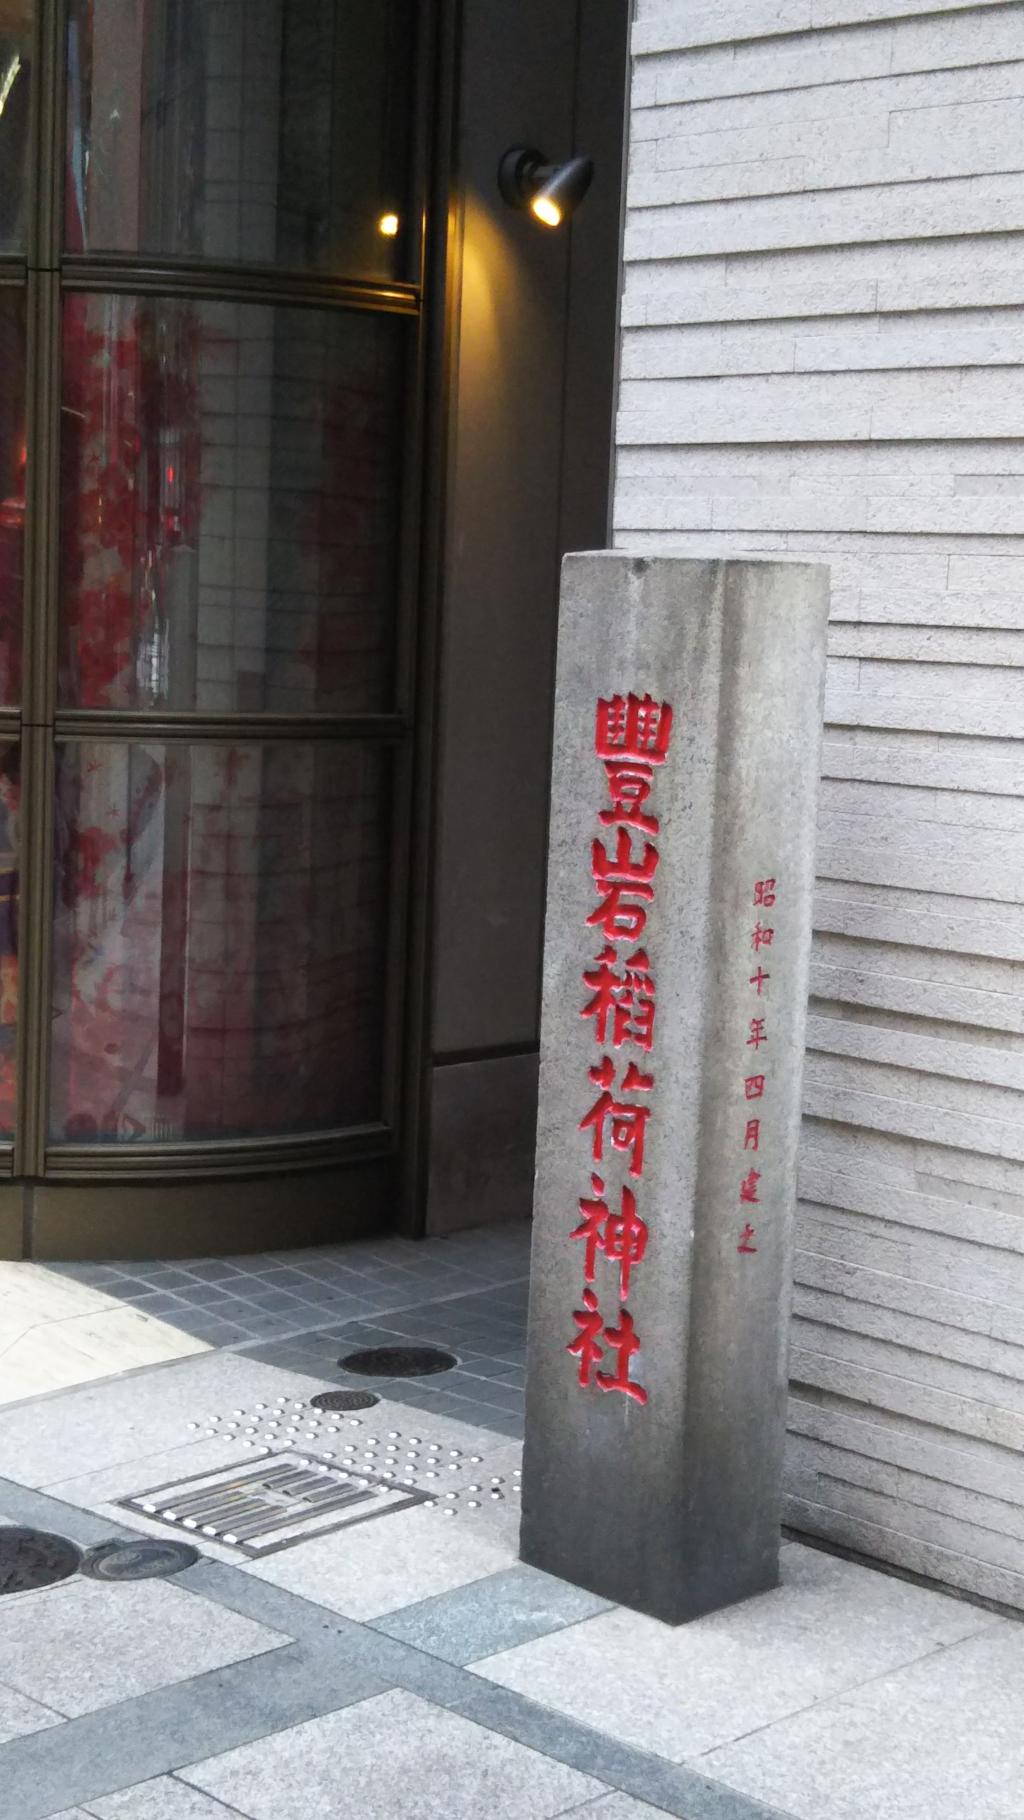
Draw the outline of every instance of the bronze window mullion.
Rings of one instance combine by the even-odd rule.
[[[212,713],[57,708],[53,721],[55,739],[163,743],[171,741],[259,743],[296,739],[307,743],[351,741],[394,744],[406,739],[410,729],[401,714],[297,716],[227,712]]]
[[[29,141],[31,168],[29,208],[28,261],[32,269],[52,272],[59,263],[62,238],[64,187],[63,180],[66,6],[63,0],[35,0],[34,50]]]
[[[384,1120],[360,1125],[266,1138],[237,1138],[129,1144],[50,1144],[47,1153],[47,1176],[56,1179],[87,1181],[99,1179],[207,1180],[217,1176],[251,1177],[266,1174],[279,1174],[283,1169],[304,1171],[336,1166],[339,1161],[386,1157],[394,1153],[394,1133]]]
[[[67,292],[144,295],[206,301],[221,301],[323,309],[343,308],[416,317],[420,309],[420,290],[416,284],[380,283],[274,269],[248,268],[238,264],[203,264],[142,256],[93,254],[64,256],[61,262],[62,283]]]
[[[58,271],[63,205],[63,127],[65,6],[62,0],[36,0],[29,147],[31,175],[26,280],[26,494],[23,603],[23,673],[19,839],[17,1095],[13,1165],[15,1175],[35,1176],[43,1173],[46,1141],[53,874],[53,728],[59,540],[60,284]]]
[[[25,569],[25,600],[23,620],[23,723],[52,726],[55,704],[55,689],[59,540],[61,337],[59,280],[56,273],[36,269],[29,272],[26,299],[27,331],[27,435]]]
[[[18,990],[17,1069],[18,1088],[13,1173],[24,1177],[44,1174],[48,1119],[49,1040],[52,955],[53,848],[53,780],[54,758],[51,728],[38,725],[25,727],[22,739],[22,810],[19,820],[20,848],[20,878],[18,928],[19,985]]]

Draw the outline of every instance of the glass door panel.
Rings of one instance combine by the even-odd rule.
[[[28,159],[35,8],[31,0],[6,0],[0,11],[0,254],[24,251],[29,229],[31,196]]]
[[[54,1142],[136,1143],[295,1134],[370,1123],[381,1119],[388,918],[387,889],[390,760],[386,752],[354,743],[114,743],[93,741],[61,745],[57,765],[57,851],[50,1135]]]
[[[250,262],[343,274],[351,278],[386,281],[403,275],[410,204],[408,176],[415,0],[76,0],[72,0],[68,36],[66,243],[71,250],[140,253],[220,264]],[[396,232],[381,232],[380,223],[388,213],[396,216]]]
[[[397,566],[402,498],[407,320],[368,312],[96,293],[70,295],[64,308],[60,704],[95,709],[307,714],[376,713],[392,705]]]

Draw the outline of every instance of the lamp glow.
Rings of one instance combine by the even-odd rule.
[[[499,161],[498,186],[503,200],[512,208],[526,211],[548,229],[558,228],[572,215],[586,194],[593,177],[593,161],[586,155],[576,154],[561,164],[553,164],[537,149],[517,146],[509,149]]]
[[[400,226],[400,219],[397,213],[393,211],[387,211],[380,215],[377,223],[378,231],[382,236],[390,238],[397,236]]]

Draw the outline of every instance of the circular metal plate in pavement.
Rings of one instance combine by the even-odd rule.
[[[429,1346],[380,1346],[350,1353],[338,1361],[340,1368],[353,1373],[381,1378],[401,1378],[427,1376],[445,1372],[453,1368],[458,1362],[454,1355],[442,1349]]]
[[[17,1526],[5,1526],[0,1529],[0,1595],[16,1593],[45,1587],[60,1582],[76,1572],[81,1562],[81,1552],[70,1540],[54,1534]]]
[[[83,1574],[98,1580],[120,1582],[168,1576],[177,1573],[194,1564],[200,1558],[197,1550],[186,1544],[142,1537],[135,1541],[111,1541],[89,1550],[81,1564]]]
[[[372,1407],[380,1402],[380,1397],[375,1393],[369,1391],[349,1390],[342,1389],[323,1392],[313,1396],[309,1400],[311,1407],[319,1411],[333,1412],[362,1410]]]

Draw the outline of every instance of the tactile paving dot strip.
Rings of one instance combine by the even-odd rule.
[[[428,1508],[435,1506],[448,1518],[520,1497],[521,1471],[518,1467],[507,1473],[488,1473],[486,1456],[477,1451],[396,1429],[375,1432],[364,1417],[318,1410],[311,1401],[280,1396],[271,1403],[257,1402],[251,1410],[234,1409],[229,1416],[212,1415],[188,1426],[197,1437],[238,1439],[243,1447],[262,1452],[301,1447],[319,1463],[336,1463],[340,1468],[371,1476],[382,1484],[421,1493],[420,1501]]]

